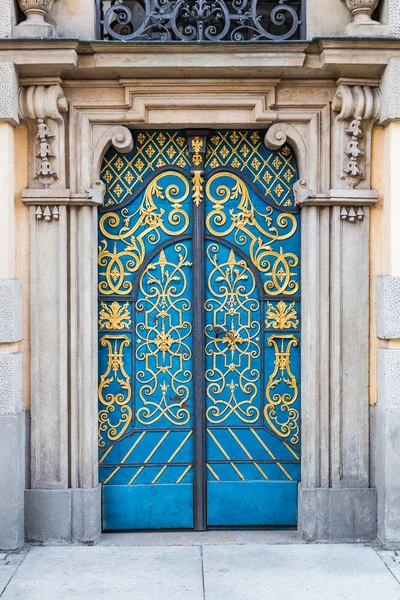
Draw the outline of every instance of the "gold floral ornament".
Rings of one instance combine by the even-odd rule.
[[[127,302],[123,305],[116,301],[109,305],[103,302],[101,304],[102,309],[99,314],[99,325],[100,329],[116,330],[129,329],[132,322],[131,317],[130,319],[129,303]]]
[[[137,316],[136,321],[136,349],[135,354],[138,367],[136,373],[137,407],[136,420],[143,425],[151,425],[164,418],[174,425],[185,425],[190,421],[191,415],[187,405],[191,390],[190,385],[192,378],[191,366],[192,354],[191,346],[192,326],[187,313],[191,308],[190,296],[188,297],[189,286],[186,273],[191,267],[188,257],[189,250],[183,242],[175,245],[173,249],[161,250],[157,260],[148,265],[140,279],[139,288],[139,297],[136,303]]]
[[[295,308],[295,302],[288,304],[283,301],[279,301],[275,307],[271,302],[267,302],[266,325],[267,328],[280,329],[298,328],[299,320],[297,317],[297,312]]]
[[[203,199],[203,187],[204,179],[202,176],[201,171],[193,171],[192,183],[193,187],[192,195],[193,201],[198,207],[202,203]]]
[[[264,416],[267,422],[274,432],[284,438],[290,438],[291,443],[295,444],[299,442],[299,412],[294,406],[298,396],[298,389],[297,380],[291,369],[291,354],[292,348],[298,344],[298,340],[293,334],[283,334],[281,335],[273,335],[268,338],[268,345],[273,347],[275,352],[274,370],[269,377],[266,389],[266,398],[267,402],[264,408]]]
[[[207,259],[213,268],[208,278],[207,293],[205,309],[209,314],[208,323],[205,328],[206,340],[206,374],[207,396],[211,405],[207,408],[206,415],[208,423],[222,423],[233,415],[244,423],[255,423],[260,415],[259,409],[255,404],[259,396],[260,366],[260,324],[255,317],[260,308],[255,278],[245,261],[237,258],[232,248],[226,260],[219,257],[220,246],[213,242],[207,249]]]
[[[100,376],[99,393],[99,399],[101,407],[99,411],[99,446],[104,447],[106,443],[102,434],[106,433],[107,438],[112,441],[116,441],[121,437],[128,427],[132,418],[132,409],[130,405],[132,393],[130,379],[129,375],[126,373],[124,365],[124,349],[131,344],[130,339],[124,335],[108,335],[101,337],[100,344],[108,349],[108,359],[106,371]],[[119,385],[118,392],[114,393],[111,391],[105,394],[105,392],[115,380]],[[113,418],[114,412],[117,415]]]

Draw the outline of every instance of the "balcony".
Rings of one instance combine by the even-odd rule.
[[[97,4],[99,31],[99,38],[106,41],[165,42],[237,43],[279,41],[305,39],[305,0],[96,0]]]

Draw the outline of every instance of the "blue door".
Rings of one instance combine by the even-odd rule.
[[[293,151],[286,145],[278,152],[270,152],[262,143],[263,131],[219,131],[207,136],[201,132],[161,131],[134,133],[135,149],[127,156],[110,149],[105,158],[101,175],[107,186],[107,198],[99,216],[99,442],[100,481],[103,485],[103,525],[105,530],[152,529],[204,529],[208,527],[295,526],[297,517],[297,483],[300,477],[299,389],[300,349],[300,218],[293,201],[292,185],[298,176]]]

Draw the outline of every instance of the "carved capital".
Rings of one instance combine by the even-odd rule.
[[[100,173],[101,165],[104,156],[108,149],[112,146],[119,152],[125,154],[131,152],[134,146],[134,140],[131,132],[127,127],[120,125],[96,125],[93,129],[93,151],[92,164],[91,181],[94,182],[98,179],[98,174]]]
[[[337,179],[332,183],[338,187],[338,180],[344,181],[349,187],[353,189],[363,182],[363,187],[368,189],[370,185],[370,168],[371,134],[373,125],[379,117],[381,105],[380,101],[381,95],[379,88],[363,85],[352,85],[340,84],[337,88],[332,103],[332,110],[337,113],[334,135],[334,161],[336,168],[333,177]]]
[[[59,187],[65,187],[65,128],[64,115],[68,110],[68,103],[61,86],[57,84],[48,86],[41,85],[35,86],[21,87],[19,91],[19,109],[20,117],[27,122],[30,134],[30,188],[39,187],[48,188],[52,186]]]

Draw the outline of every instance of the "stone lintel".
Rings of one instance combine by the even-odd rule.
[[[377,490],[373,488],[305,488],[300,483],[299,490],[299,531],[306,541],[320,541],[349,542],[375,540],[377,528]]]
[[[47,489],[25,490],[25,532],[27,541],[39,543],[93,543],[101,536],[101,485],[94,488],[82,489],[73,489],[51,490]]]
[[[0,343],[10,343],[22,340],[22,307],[21,282],[14,279],[0,280]]]

